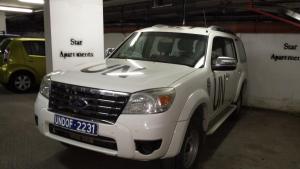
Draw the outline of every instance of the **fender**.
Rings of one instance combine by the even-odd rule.
[[[11,66],[13,67],[8,68],[8,71],[6,77],[7,84],[12,74],[18,71],[27,71],[33,74],[34,77],[36,81],[40,80],[38,79],[36,79],[38,77],[36,72],[30,68],[26,66],[16,65]]]
[[[208,122],[208,114],[209,110],[208,109],[209,101],[209,97],[207,92],[201,89],[200,89],[191,94],[188,98],[181,113],[175,128],[173,136],[168,150],[166,154],[163,158],[168,158],[176,156],[180,151],[189,122],[196,110],[200,105],[203,105],[203,127],[205,131],[207,130]]]
[[[241,78],[239,80],[236,92],[235,91],[236,95],[234,99],[234,103],[236,103],[238,99],[241,92],[242,88],[245,83],[247,83],[247,77],[246,73],[243,73],[241,76]]]
[[[189,96],[183,108],[179,118],[178,121],[185,121],[190,119],[193,115],[193,114],[198,107],[202,104],[208,105],[209,103],[209,96],[207,92],[208,91],[202,90],[204,89],[200,89],[194,92],[190,95]],[[206,116],[204,112],[204,118],[205,120],[207,116]],[[207,114],[207,111],[206,112]]]

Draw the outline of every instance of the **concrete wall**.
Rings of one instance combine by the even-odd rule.
[[[247,99],[246,104],[249,106],[291,112],[300,112],[300,38],[300,34],[239,34],[244,43],[248,58],[248,67],[249,73],[247,95]],[[127,36],[120,33],[116,34],[105,34],[105,47],[115,47]],[[299,45],[294,49],[285,49],[286,42],[290,45]]]
[[[99,62],[104,62],[104,39],[103,34],[104,30],[103,23],[103,1],[95,0],[46,0],[44,9],[45,35],[46,39],[47,71],[48,72],[55,70],[68,70],[76,68],[76,65],[85,63],[98,61]]]
[[[104,49],[111,48],[116,48],[128,35],[129,34],[117,33],[108,33],[104,35]]]
[[[248,57],[248,67],[249,75],[247,104],[250,106],[284,111],[293,112],[300,112],[300,39],[300,34],[241,34],[240,36],[244,43]],[[288,45],[291,49],[287,49]]]
[[[0,31],[6,31],[6,18],[5,13],[0,11]]]

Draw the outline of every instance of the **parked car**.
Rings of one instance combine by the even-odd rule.
[[[216,27],[207,28],[156,26],[135,32],[120,45],[114,52],[106,52],[111,55],[102,63],[89,63],[68,71],[58,71],[47,75],[42,82],[40,92],[35,103],[35,118],[38,128],[45,136],[67,144],[119,157],[144,161],[159,159],[164,159],[162,164],[167,164],[172,158],[177,169],[193,169],[199,161],[199,157],[205,137],[215,132],[230,115],[238,116],[241,110],[243,94],[247,80],[246,55],[241,40],[233,33],[222,28]]]
[[[40,83],[43,77],[46,73],[46,69],[45,64],[46,66],[45,55],[45,40],[37,38],[8,38],[1,42],[0,47],[1,52],[0,55],[0,82],[16,92],[27,92]]]

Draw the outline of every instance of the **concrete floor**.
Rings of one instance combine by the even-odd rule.
[[[300,169],[300,118],[285,113],[281,113],[263,110],[249,109],[245,109],[243,117],[238,122],[228,121],[213,135],[208,137],[202,160],[202,168],[207,169]],[[111,157],[106,156],[94,152],[78,149],[74,150],[66,148],[57,142],[43,137],[37,130],[34,125],[33,114],[33,105],[36,95],[35,93],[31,94],[21,95],[14,94],[6,90],[0,86],[0,169],[149,169],[159,168],[159,161],[147,162],[139,162]]]

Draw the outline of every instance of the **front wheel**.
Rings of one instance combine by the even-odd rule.
[[[31,75],[27,73],[19,73],[12,76],[9,83],[9,87],[14,91],[19,93],[23,93],[28,92],[31,88],[32,90],[33,84],[33,79]]]
[[[167,159],[162,162],[163,164],[164,162],[163,168],[176,169],[196,169],[198,165],[200,162],[200,155],[202,152],[204,141],[205,135],[200,118],[199,118],[194,117],[191,121],[186,133],[180,153],[174,158],[172,159]]]

